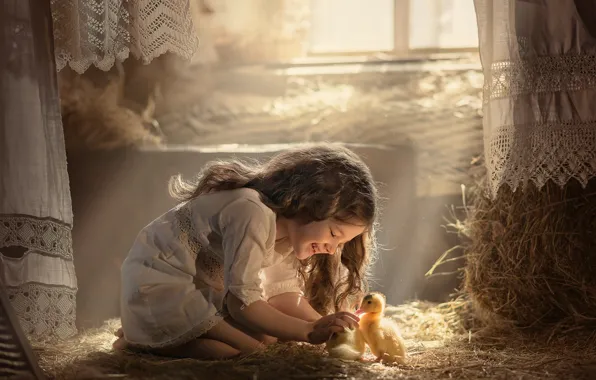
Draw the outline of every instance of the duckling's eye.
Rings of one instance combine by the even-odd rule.
[[[373,302],[369,300],[369,301],[366,302],[369,304],[371,304]]]

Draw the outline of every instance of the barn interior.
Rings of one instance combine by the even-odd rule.
[[[92,66],[82,74],[67,66],[57,73],[74,219],[72,240],[77,280],[76,325],[79,334],[63,342],[32,344],[40,365],[48,377],[58,379],[142,378],[147,379],[376,379],[397,378],[420,379],[510,379],[588,378],[595,373],[593,344],[582,328],[579,336],[573,324],[529,334],[501,321],[492,324],[482,317],[469,284],[481,288],[498,277],[470,280],[469,265],[480,265],[481,260],[466,259],[470,248],[482,251],[479,235],[496,233],[488,218],[499,219],[500,207],[510,207],[514,194],[506,193],[495,206],[482,191],[486,174],[483,155],[483,73],[479,53],[474,2],[457,0],[384,0],[347,2],[338,0],[191,0],[199,48],[189,61],[169,52],[147,63],[132,56],[107,70]],[[379,186],[383,202],[377,237],[380,247],[372,269],[371,289],[385,294],[389,306],[385,314],[399,325],[409,350],[408,364],[393,366],[374,362],[371,356],[355,362],[329,358],[323,347],[281,342],[260,353],[226,361],[170,360],[160,357],[111,350],[119,322],[120,267],[140,229],[177,203],[168,195],[167,182],[172,175],[192,176],[210,160],[234,158],[265,160],[276,153],[311,141],[344,144],[364,159]],[[565,195],[553,187],[550,195],[561,198]],[[537,201],[535,207],[549,207]]]

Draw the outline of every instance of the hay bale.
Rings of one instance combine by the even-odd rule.
[[[596,181],[591,181],[585,189],[576,181],[570,181],[564,188],[549,181],[540,191],[532,185],[523,190],[512,191],[507,186],[501,187],[495,200],[489,199],[480,184],[473,200],[473,210],[460,229],[469,239],[466,249],[465,291],[469,296],[479,317],[491,327],[515,327],[527,331],[546,333],[549,337],[554,334],[593,326],[596,321],[596,224]]]
[[[67,152],[78,150],[105,150],[146,145],[159,145],[163,140],[153,118],[153,113],[155,106],[152,96],[147,97],[147,104],[140,105],[124,97],[124,73],[121,69],[119,73],[109,72],[102,72],[92,69],[80,76],[67,68],[60,73],[59,84],[62,118]]]

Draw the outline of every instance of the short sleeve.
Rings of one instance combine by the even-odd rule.
[[[268,214],[259,204],[247,199],[240,199],[225,207],[220,214],[220,223],[222,235],[222,245],[224,256],[224,275],[226,287],[225,291],[234,294],[245,306],[262,299],[261,280],[259,274],[263,265],[264,259],[270,250],[268,243],[274,225],[271,220],[272,215]]]
[[[301,283],[298,271],[298,262],[294,254],[289,254],[280,262],[269,267],[263,269],[262,275],[263,279],[263,287],[265,295],[265,299],[269,299],[277,295],[290,292],[295,293],[303,293]]]

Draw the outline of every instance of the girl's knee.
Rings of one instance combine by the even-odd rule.
[[[266,346],[272,345],[278,342],[278,339],[275,337],[267,335],[262,335],[260,341]]]
[[[189,351],[193,358],[200,359],[207,359],[220,360],[231,359],[240,355],[242,352],[223,342],[207,339],[197,339],[192,344]]]
[[[275,343],[279,340],[275,337],[260,333],[258,333],[242,325],[231,318],[224,321],[235,329],[240,332],[244,335],[246,339],[242,339],[246,342],[250,342],[250,345],[254,346],[254,350],[258,350]]]

